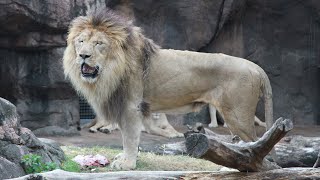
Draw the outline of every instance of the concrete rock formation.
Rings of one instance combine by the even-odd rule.
[[[20,176],[25,175],[21,162],[21,160],[24,155],[32,153],[41,156],[44,162],[54,162],[59,166],[64,159],[64,152],[60,148],[60,147],[53,143],[46,143],[39,140],[29,129],[25,128],[20,125],[19,118],[15,106],[8,101],[0,97],[0,173],[0,179],[11,178]]]
[[[74,17],[84,14],[88,7],[108,6],[131,18],[136,24],[144,29],[146,35],[165,48],[184,49],[207,52],[220,52],[249,59],[258,64],[268,73],[273,89],[274,99],[275,119],[280,116],[292,119],[295,125],[309,125],[320,124],[320,95],[320,65],[318,59],[319,55],[320,26],[318,22],[320,9],[320,2],[312,0],[299,1],[293,0],[279,0],[275,1],[261,0],[224,0],[200,1],[184,0],[175,1],[167,0],[160,1],[152,0],[87,0],[67,1],[5,0],[0,3],[0,23],[1,27],[0,32],[0,78],[1,84],[0,95],[16,104],[21,120],[21,124],[39,133],[45,132],[53,134],[65,133],[75,134],[79,116],[78,97],[64,78],[60,62],[65,45],[65,39],[69,23]],[[259,104],[257,115],[260,119],[264,119],[263,108]]]

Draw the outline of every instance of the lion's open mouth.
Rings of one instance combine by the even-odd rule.
[[[83,77],[87,77],[94,78],[98,75],[99,68],[98,66],[92,67],[85,63],[84,62],[81,66],[81,72]]]

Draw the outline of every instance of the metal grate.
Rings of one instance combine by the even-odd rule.
[[[95,114],[91,107],[88,103],[83,97],[79,97],[80,111],[80,119],[94,119],[96,115]]]

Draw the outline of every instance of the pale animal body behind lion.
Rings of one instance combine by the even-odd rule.
[[[246,141],[256,140],[254,125],[255,110],[260,97],[264,95],[265,109],[265,117],[268,128],[273,124],[272,93],[270,83],[266,74],[259,66],[247,60],[222,54],[201,53],[188,51],[161,49],[141,33],[140,28],[134,26],[129,22],[118,16],[109,10],[98,10],[77,18],[71,23],[66,48],[63,59],[63,65],[65,74],[70,80],[76,90],[86,98],[96,112],[97,116],[105,119],[112,120],[120,126],[123,142],[124,153],[120,154],[112,164],[113,168],[124,169],[130,169],[135,168],[142,122],[148,132],[160,132],[167,133],[163,129],[154,126],[150,118],[150,112],[177,113],[185,113],[198,109],[207,103],[216,107],[226,121],[231,132]]]

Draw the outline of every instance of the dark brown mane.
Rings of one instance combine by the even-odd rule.
[[[93,27],[104,26],[110,27],[111,26],[121,28],[130,28],[130,30],[133,26],[133,24],[129,20],[124,17],[119,15],[114,11],[108,8],[99,8],[95,9],[92,9],[88,10],[87,15],[91,20],[91,23]]]

